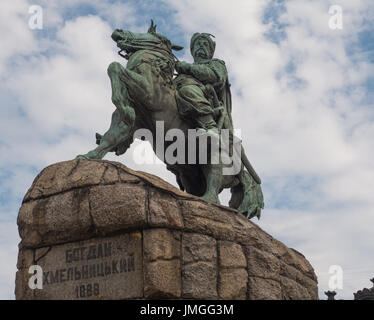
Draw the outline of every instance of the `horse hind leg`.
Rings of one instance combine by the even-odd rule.
[[[131,126],[127,125],[122,119],[117,108],[113,113],[110,127],[106,133],[102,136],[97,134],[96,137],[98,145],[96,148],[90,151],[86,154],[77,156],[77,158],[86,159],[101,159],[109,152],[113,152],[115,151],[117,155],[124,152],[124,150],[118,153],[119,147],[125,144],[127,148],[132,143],[133,139],[132,132],[133,134],[133,125]]]
[[[229,204],[229,206],[237,210],[245,215],[250,219],[255,216],[259,219],[261,215],[261,211],[264,207],[264,201],[262,192],[261,185],[256,182],[253,178],[247,171],[243,170],[241,182],[237,185],[231,188],[231,193],[232,195]]]
[[[222,173],[220,165],[216,165],[208,164],[203,166],[203,170],[205,178],[206,184],[206,188],[205,193],[200,197],[208,202],[219,204],[220,204],[219,197],[218,198],[219,189],[221,185],[221,177]]]

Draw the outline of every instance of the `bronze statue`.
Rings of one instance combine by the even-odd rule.
[[[194,58],[194,63],[179,62],[171,51],[184,49],[172,43],[164,36],[156,32],[156,27],[152,22],[147,33],[135,33],[117,29],[112,33],[112,38],[120,49],[119,54],[128,60],[126,68],[116,62],[111,63],[108,68],[112,89],[112,102],[117,107],[113,113],[110,127],[104,135],[96,134],[97,147],[86,154],[77,156],[83,159],[102,159],[108,151],[119,155],[124,154],[133,141],[138,129],[148,129],[153,136],[149,139],[157,156],[165,162],[168,170],[173,172],[181,189],[191,194],[201,197],[210,202],[219,203],[218,194],[225,188],[231,188],[232,195],[229,205],[251,218],[255,216],[259,217],[264,204],[260,185],[261,181],[245,155],[243,148],[234,135],[231,114],[231,94],[225,63],[221,60],[213,58],[215,43],[207,33],[195,33],[191,40],[191,53]],[[197,162],[189,161],[189,153],[195,150],[188,149],[177,161],[168,161],[168,148],[174,147],[175,141],[168,136],[168,132],[177,131],[184,134],[183,149],[192,141],[189,132],[195,128],[201,133],[198,139],[205,134],[211,138],[210,145],[215,140],[219,141],[220,160],[216,163],[212,161],[204,163],[200,155],[203,151],[200,145],[195,149],[199,155]],[[165,148],[157,149],[157,127],[162,122],[164,130],[162,138]],[[238,170],[229,171],[234,166],[220,159],[234,159],[238,152],[239,164]],[[228,130],[230,148],[225,148],[220,133]],[[174,70],[180,74],[174,79]],[[212,156],[213,152],[208,151]]]
[[[175,80],[177,91],[176,96],[180,115],[187,121],[197,125],[197,127],[207,129],[218,128],[215,119],[224,109],[228,110],[228,116],[231,116],[231,103],[229,85],[227,72],[224,61],[217,59],[213,59],[215,48],[215,43],[211,38],[211,34],[201,33],[196,33],[192,36],[190,47],[192,55],[195,63],[191,64],[184,62],[176,62],[176,69],[179,74]]]

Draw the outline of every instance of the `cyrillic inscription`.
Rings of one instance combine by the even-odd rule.
[[[142,258],[141,233],[135,233],[131,234],[126,234],[113,237],[95,239],[73,243],[53,246],[49,252],[38,261],[43,270],[43,289],[35,293],[36,298],[47,299],[100,299],[108,297],[116,299],[132,298],[141,297],[143,284],[142,275]]]

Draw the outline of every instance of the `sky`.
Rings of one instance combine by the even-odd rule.
[[[186,48],[176,54],[179,59],[190,62],[189,41],[194,32],[207,32],[215,35],[216,47],[215,57],[226,61],[233,98],[232,115],[235,127],[240,129],[246,154],[262,179],[265,204],[261,219],[253,221],[275,238],[303,253],[314,267],[318,277],[320,299],[325,299],[323,292],[329,289],[330,266],[341,266],[343,273],[343,288],[337,290],[337,299],[353,299],[353,292],[370,286],[369,279],[374,276],[374,147],[374,2],[365,0],[251,0],[185,0],[130,1],[102,0],[0,0],[0,7],[0,244],[0,299],[14,299],[14,286],[19,238],[16,221],[22,199],[37,174],[48,165],[73,158],[95,147],[95,132],[103,133],[108,129],[114,106],[111,102],[111,90],[106,71],[112,60],[127,64],[118,54],[110,35],[117,28],[146,33],[151,19],[156,22],[158,32]],[[141,142],[136,141],[124,156],[107,155],[105,159],[119,161],[131,168],[154,173],[176,186],[175,177],[161,163],[150,165],[134,162],[134,152]],[[29,21],[33,14],[28,11],[33,4],[42,7],[43,29],[30,29]],[[333,4],[342,9],[342,28],[333,28],[336,11],[328,11]],[[223,205],[228,203],[228,191],[220,195]]]

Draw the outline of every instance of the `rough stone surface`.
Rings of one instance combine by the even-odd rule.
[[[248,281],[247,262],[241,245],[230,241],[218,241],[218,251],[219,273],[218,283],[219,297],[223,299],[236,300],[236,299],[245,300],[247,296],[247,285]]]
[[[180,257],[181,255],[180,232],[167,229],[157,229],[147,229],[143,231],[144,237],[144,261],[145,267],[144,276],[145,280],[144,295],[146,299],[157,298],[181,298],[181,274]]]
[[[180,257],[180,233],[178,232],[167,229],[148,229],[144,231],[144,256],[147,261],[154,261],[160,259],[169,260]]]
[[[89,199],[93,224],[96,230],[102,234],[106,234],[125,229],[138,228],[146,225],[146,191],[143,186],[130,184],[111,184],[109,185],[105,185],[95,186],[90,189]]]
[[[175,299],[181,297],[180,260],[178,259],[174,259],[172,260],[159,260],[147,263],[145,267],[145,277],[144,297],[147,299],[163,299],[170,298]]]
[[[84,237],[89,236],[91,227],[91,223],[88,194],[89,192],[88,188],[81,188],[61,193],[57,195],[53,195],[47,198],[43,198],[36,200],[32,200],[23,204],[18,217],[19,232],[22,239],[22,244],[27,247],[34,247],[62,242],[78,240]]]
[[[185,233],[182,238],[183,258],[184,264],[188,264],[193,262],[202,261],[213,263],[216,263],[217,253],[216,240],[211,237],[199,234],[193,233]]]
[[[241,246],[239,244],[232,242],[224,241],[220,241],[218,246],[219,252],[219,261],[220,267],[233,268],[247,267],[247,262]]]
[[[249,276],[254,276],[279,281],[280,271],[280,260],[275,256],[270,253],[262,251],[254,247],[245,247],[246,255],[247,256],[248,272]]]
[[[114,236],[87,240],[56,245],[33,250],[33,263],[43,268],[43,290],[25,290],[27,281],[30,276],[27,272],[28,267],[22,268],[16,282],[16,299],[30,298],[38,299],[120,299],[139,298],[143,297],[142,238],[140,231]],[[19,261],[22,266],[28,259],[23,252]],[[21,292],[17,292],[17,288],[21,288]]]
[[[249,277],[248,288],[248,296],[250,300],[280,300],[286,298],[282,294],[282,287],[280,281],[276,281],[274,280],[256,277]]]
[[[202,261],[198,261],[185,265],[182,271],[183,298],[194,299],[217,299],[217,269],[216,264]]]
[[[117,162],[98,160],[73,160],[54,164],[44,169],[36,178],[24,198],[18,217],[19,232],[21,237],[17,266],[15,294],[17,299],[226,299],[318,299],[317,280],[313,268],[302,254],[275,239],[235,210],[223,206],[211,204],[184,192],[153,175],[132,170]],[[31,290],[28,286],[29,275],[28,270],[32,264],[39,264],[45,272],[43,289]]]
[[[183,295],[184,298],[200,299],[212,299],[217,297],[217,241],[212,237],[195,233],[184,233],[182,237],[182,256],[183,266],[182,273]]]
[[[245,300],[247,296],[247,290],[248,274],[245,268],[239,268],[237,269],[224,269],[220,271],[219,276],[219,288],[218,286],[219,293],[219,297],[226,300]]]
[[[178,205],[177,200],[169,194],[161,192],[159,190],[151,188],[150,192],[149,215],[149,222],[151,226],[158,227],[172,227],[180,229],[183,227],[183,221]]]

